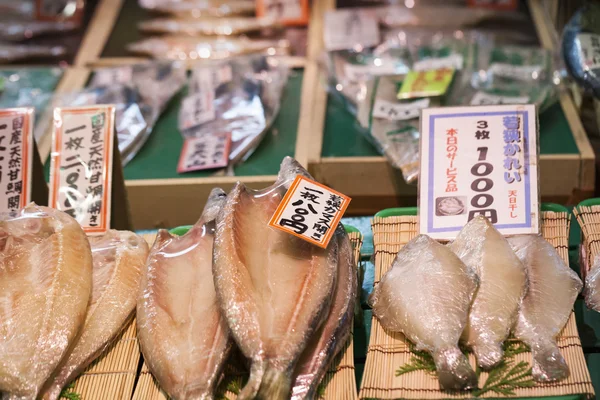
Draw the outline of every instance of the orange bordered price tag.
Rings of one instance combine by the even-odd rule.
[[[269,222],[269,226],[284,231],[320,247],[326,248],[351,200],[348,196],[333,190],[317,182],[298,175],[295,179]]]
[[[108,230],[110,224],[114,133],[114,122],[115,108],[111,105],[65,108],[56,108],[54,112],[54,129],[50,176],[50,194],[49,205],[67,213],[76,219],[87,234],[102,234]]]
[[[206,134],[197,138],[188,138],[184,141],[177,169],[178,173],[182,173],[201,170],[221,168],[227,167],[228,163],[231,146],[231,132],[221,132],[223,133]]]
[[[16,211],[29,203],[31,198],[31,177],[33,150],[33,132],[34,112],[32,108],[0,109],[0,200],[0,212],[9,212]]]

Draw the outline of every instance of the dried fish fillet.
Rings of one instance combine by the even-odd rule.
[[[345,347],[350,334],[357,290],[357,273],[354,261],[352,245],[344,229],[340,224],[334,238],[338,241],[338,263],[337,280],[330,311],[323,326],[314,334],[297,364],[295,374],[295,381],[292,393],[292,400],[313,399],[320,383],[334,357]]]
[[[90,238],[93,260],[92,293],[87,315],[81,333],[69,355],[62,361],[61,365],[47,384],[48,389],[42,399],[57,400],[60,396],[63,387],[73,380],[105,350],[110,346],[134,316],[142,267],[145,265],[149,250],[145,240],[132,232],[110,230],[104,235]]]
[[[0,218],[0,390],[22,399],[36,399],[40,390],[73,343],[85,320],[88,303],[92,292],[92,258],[88,239],[79,224],[71,216],[57,210],[32,204],[23,209],[14,218],[3,214]]]
[[[246,17],[231,17],[229,18],[161,18],[145,21],[139,24],[139,29],[144,32],[151,33],[159,33],[184,34],[194,36],[208,36],[219,35],[223,36],[236,35],[252,32],[267,28],[274,28],[277,24],[277,19],[265,17],[260,18]]]
[[[417,349],[430,352],[434,359],[441,388],[446,390],[455,389],[469,389],[477,386],[477,378],[467,359],[458,347],[458,342],[467,322],[470,304],[477,286],[477,279],[470,269],[447,247],[424,235],[419,235],[406,244],[399,252],[391,268],[383,277],[372,293],[370,300],[374,314],[385,329],[402,333],[415,344]]]
[[[263,190],[252,190],[237,182],[218,218],[214,254],[213,271],[217,293],[221,307],[235,340],[242,352],[251,362],[250,379],[239,395],[238,399],[288,399],[291,393],[292,377],[295,365],[313,333],[317,330],[328,312],[335,281],[338,260],[337,241],[331,241],[327,249],[322,249],[294,236],[269,227],[267,224],[296,175],[309,175],[294,159],[286,157],[282,163],[278,178],[274,185]]]
[[[535,380],[543,382],[556,381],[568,377],[569,369],[556,343],[556,338],[567,322],[571,314],[575,300],[582,287],[582,283],[577,274],[568,267],[552,245],[541,236],[533,235],[523,235],[511,238],[509,242],[518,256],[526,267],[528,283],[528,291],[522,302],[514,331],[515,336],[524,342],[530,347],[533,354],[533,368],[532,373]]]
[[[289,53],[290,43],[285,40],[254,40],[243,37],[236,38],[232,37],[196,37],[176,35],[170,36],[150,37],[128,45],[127,49],[133,53],[147,55],[157,59],[180,60],[189,60],[224,59],[239,55],[255,53],[266,53],[270,55],[281,55]]]
[[[585,278],[585,288],[584,292],[585,300],[587,307],[600,313],[600,255],[597,255],[594,260],[591,268],[588,272]]]
[[[212,258],[216,216],[225,200],[225,193],[220,189],[213,189],[199,221],[183,236],[177,237],[164,230],[160,230],[150,253],[142,279],[137,308],[138,337],[144,358],[150,370],[164,391],[174,400],[211,398],[216,383],[231,346],[231,342],[227,326],[220,313],[212,277]]]
[[[481,367],[485,369],[491,368],[501,362],[503,355],[502,344],[507,337],[517,317],[519,305],[525,293],[526,285],[526,275],[524,266],[514,253],[506,239],[494,227],[485,216],[478,216],[465,225],[456,238],[448,247],[470,268],[475,271],[479,279],[479,286],[470,309],[468,323],[463,333],[463,339],[473,350]]]
[[[184,16],[203,17],[207,16],[216,17],[222,17],[235,15],[254,14],[256,9],[255,2],[246,0],[230,0],[226,1],[220,0],[173,0],[156,3],[152,10],[163,13]]]

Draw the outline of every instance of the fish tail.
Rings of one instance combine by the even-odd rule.
[[[533,357],[533,363],[532,374],[535,380],[539,382],[549,382],[561,380],[567,378],[570,372],[568,366],[555,341],[545,341],[541,344],[538,344],[531,346]]]
[[[585,287],[584,292],[585,302],[588,308],[600,312],[600,268],[594,268],[587,276],[585,282]]]
[[[440,386],[443,390],[467,390],[477,387],[478,382],[477,377],[466,357],[457,346],[442,349],[438,349],[433,352],[434,361],[437,369]]]
[[[62,388],[60,386],[56,385],[52,385],[52,386],[48,388],[48,389],[41,398],[41,400],[57,400],[59,399],[62,392]]]
[[[246,384],[239,393],[237,397],[238,400],[248,400],[256,398],[259,389],[265,373],[265,365],[264,361],[253,361],[250,370],[250,375],[248,380]]]
[[[266,400],[286,400],[290,398],[290,394],[292,381],[289,375],[286,371],[279,370],[271,367],[268,367],[265,372],[263,379],[256,397],[257,399]]]
[[[482,342],[472,346],[473,352],[475,353],[479,366],[483,369],[488,370],[492,368],[498,364],[502,360],[503,356],[503,352],[502,345],[496,342]]]

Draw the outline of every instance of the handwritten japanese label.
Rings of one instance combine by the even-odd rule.
[[[184,141],[178,165],[177,171],[181,173],[200,170],[222,168],[227,166],[231,147],[231,140],[232,136],[230,132],[222,132],[224,133],[207,134],[197,138],[189,138]]]
[[[51,159],[50,190],[50,206],[66,212],[77,220],[88,234],[102,234],[109,229],[111,209],[112,172],[115,110],[114,106],[99,106],[64,108],[56,108],[54,114],[54,132]]]
[[[454,69],[436,69],[438,70],[420,71],[412,71],[407,74],[403,82],[397,97],[401,99],[424,97],[430,97],[441,96],[447,91],[449,86],[452,81],[454,73]]]
[[[525,104],[529,102],[529,97],[525,96],[503,96],[491,94],[479,91],[473,97],[469,105],[484,105],[521,104]]]
[[[271,227],[282,230],[320,247],[326,248],[338,224],[350,202],[350,198],[323,185],[302,176],[298,175],[288,190],[269,223]]]
[[[405,120],[418,118],[422,109],[429,107],[430,99],[427,98],[408,103],[393,103],[385,100],[379,99],[376,100],[373,108],[373,117],[391,120]]]
[[[588,33],[579,33],[577,36],[577,43],[581,59],[584,65],[588,69],[596,69],[600,68],[600,35],[596,34]]]
[[[0,212],[9,212],[16,211],[29,203],[31,195],[31,174],[33,151],[33,124],[34,112],[32,108],[0,109]]]
[[[437,239],[453,239],[463,226],[476,215],[485,215],[504,235],[534,233],[539,233],[539,221],[537,131],[537,118],[534,105],[502,105],[500,106],[441,108],[429,108],[422,111],[421,125],[420,204],[420,232]]]
[[[371,47],[380,43],[380,35],[378,19],[375,13],[365,9],[340,9],[342,10],[329,11],[325,13],[324,27],[325,25],[324,39],[326,50],[331,51],[337,50],[352,49],[356,47]]]
[[[491,74],[501,77],[508,78],[525,81],[535,80],[539,78],[541,73],[543,69],[541,65],[527,65],[523,66],[515,65],[504,63],[494,63],[490,65],[489,70]]]
[[[462,70],[464,61],[462,55],[458,54],[453,54],[446,57],[434,58],[425,59],[417,61],[413,64],[413,70],[418,71],[422,71],[442,69],[449,69]]]
[[[181,109],[182,116],[181,129],[186,130],[200,125],[215,119],[216,115],[214,105],[213,106],[214,95],[212,91],[207,91],[203,92],[199,92],[185,98],[182,103],[182,111]]]

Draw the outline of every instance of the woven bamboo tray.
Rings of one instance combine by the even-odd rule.
[[[437,377],[422,371],[416,371],[396,376],[395,371],[400,367],[410,362],[412,355],[407,342],[402,334],[389,332],[383,329],[375,317],[373,318],[364,374],[360,390],[360,398],[395,399],[441,399],[473,397],[471,393],[460,393],[444,392],[440,390]],[[571,373],[568,379],[552,384],[538,384],[530,388],[516,388],[511,398],[557,396],[578,394],[586,398],[593,398],[594,391],[581,347],[581,344],[573,313],[558,339],[558,345],[570,368]],[[372,222],[375,250],[375,285],[380,279],[389,268],[400,248],[417,234],[417,216],[394,216],[385,218],[375,217]],[[542,235],[557,249],[564,260],[568,263],[568,246],[569,216],[567,212],[542,212]],[[531,364],[531,353],[527,352],[514,356],[514,364],[523,361]],[[491,392],[481,395],[486,398],[507,397]],[[480,388],[485,383],[488,374],[483,372],[480,376]],[[474,356],[470,354],[469,358],[474,369],[476,364]]]
[[[582,235],[582,243],[580,249],[580,268],[581,274],[584,279],[592,265],[595,258],[600,252],[600,199],[591,199],[580,203],[573,211],[581,227]]]
[[[318,392],[322,394],[321,398],[327,400],[357,400],[357,388],[355,376],[353,341],[351,336],[346,347],[334,360],[322,382],[322,386]],[[221,399],[234,400],[247,377],[247,373],[242,366],[241,357],[233,357],[234,359],[225,366],[224,377],[217,388],[215,399]],[[167,400],[168,396],[162,391],[144,362],[142,367],[132,400]],[[360,261],[360,249],[362,245],[362,238],[359,232],[352,232],[348,234],[353,246],[355,263]],[[150,245],[154,242],[155,234],[143,235]]]

